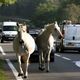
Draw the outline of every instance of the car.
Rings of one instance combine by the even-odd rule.
[[[38,35],[40,31],[40,29],[38,29],[34,28],[36,29],[31,29],[29,30],[29,34],[33,35],[31,36],[34,37],[35,40]]]
[[[75,50],[80,51],[80,24],[65,24],[63,27],[62,32],[64,36],[63,40],[62,38],[61,40],[56,48],[58,50],[56,51],[64,52],[64,50]]]
[[[1,43],[3,43],[5,41],[9,40],[13,40],[17,34],[17,22],[11,21],[4,21],[2,25],[1,38]]]

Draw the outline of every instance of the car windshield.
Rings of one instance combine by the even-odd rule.
[[[6,31],[17,31],[17,26],[3,26],[3,30]]]

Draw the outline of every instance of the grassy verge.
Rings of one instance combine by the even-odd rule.
[[[8,80],[5,75],[4,68],[4,63],[6,63],[2,60],[0,60],[0,80]]]

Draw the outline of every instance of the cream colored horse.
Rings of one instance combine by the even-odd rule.
[[[26,32],[26,25],[24,24],[18,24],[18,33],[15,38],[13,42],[13,48],[16,53],[17,58],[18,62],[19,72],[18,76],[24,76],[24,78],[27,78],[28,76],[28,66],[30,55],[34,52],[35,48],[35,42],[33,38],[30,34]]]
[[[63,37],[62,32],[61,34],[60,28],[57,23],[57,22],[49,24],[48,24],[44,26],[44,30],[43,28],[42,30],[36,39],[37,49],[38,47],[39,53],[39,68],[40,70],[44,70],[46,66],[46,71],[49,72],[49,68],[50,56],[51,50],[53,49],[54,45],[55,38],[56,40],[57,38],[60,34],[62,38]]]

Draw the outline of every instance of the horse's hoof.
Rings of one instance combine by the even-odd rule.
[[[39,67],[39,70],[44,71],[46,69],[44,68]]]
[[[26,76],[23,77],[23,78],[28,80],[30,79]]]
[[[27,78],[27,76],[24,76],[24,78]]]
[[[21,73],[19,73],[18,76],[23,76],[23,74]]]

